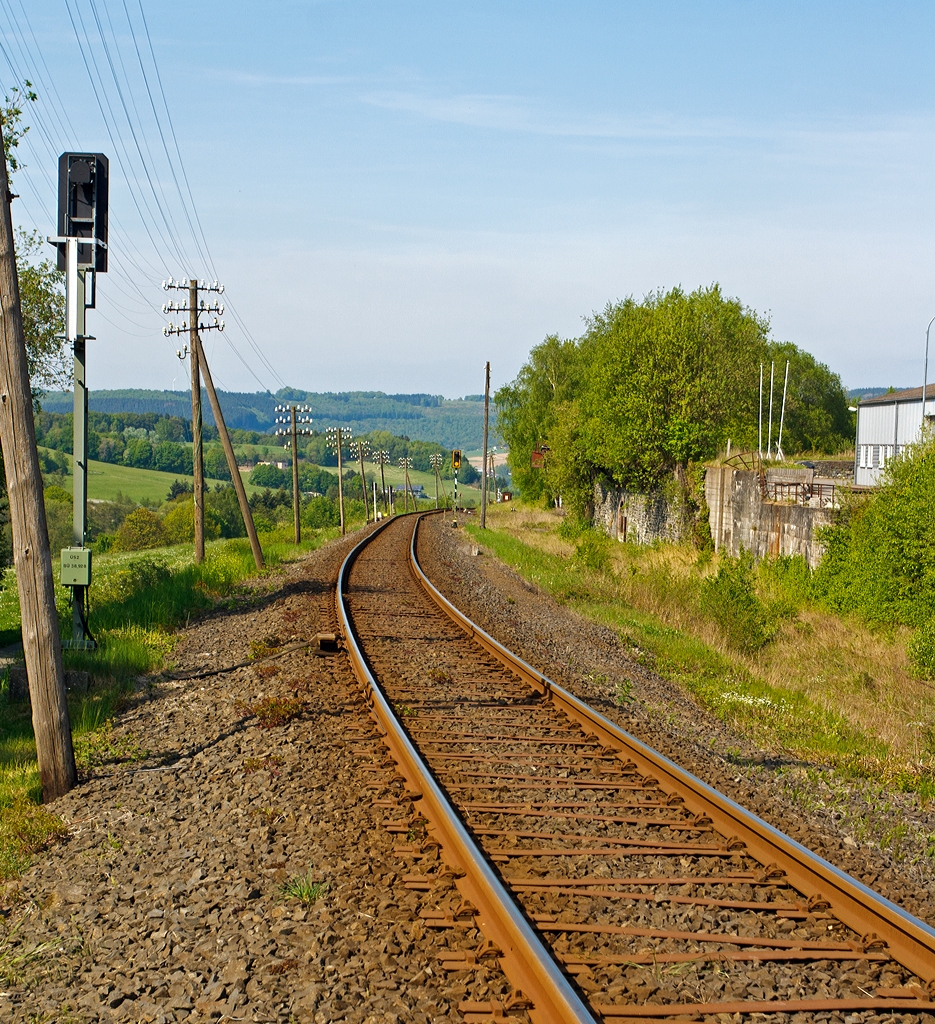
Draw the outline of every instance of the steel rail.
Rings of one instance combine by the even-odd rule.
[[[464,897],[472,901],[478,912],[476,918],[480,930],[501,949],[500,965],[515,989],[514,997],[525,996],[534,1004],[527,1012],[535,1024],[598,1024],[598,1019],[583,1001],[472,838],[451,803],[420,756],[373,675],[353,629],[345,598],[350,570],[359,553],[379,534],[400,516],[377,527],[351,550],[341,565],[336,592],[336,609],[352,668],[367,693],[385,741],[406,780],[412,799],[419,799],[419,806],[441,845],[441,856],[455,872],[464,872],[456,884]]]
[[[935,981],[935,929],[874,891],[637,739],[507,649],[473,622],[437,590],[421,568],[416,554],[418,530],[423,514],[417,518],[410,545],[409,562],[414,574],[435,604],[496,659],[554,702],[565,714],[603,742],[618,747],[645,774],[656,775],[662,787],[671,786],[683,797],[686,809],[707,815],[721,835],[742,841],[748,853],[765,865],[775,864],[785,871],[789,883],[805,896],[827,898],[837,918],[868,942],[872,936],[886,941],[891,957],[930,985]]]

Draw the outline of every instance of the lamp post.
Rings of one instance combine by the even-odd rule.
[[[932,324],[935,323],[935,316],[929,322],[926,331],[926,340],[924,366],[922,395],[921,424],[921,428],[924,432],[925,420],[925,407],[927,383],[927,369],[929,345],[929,335]]]

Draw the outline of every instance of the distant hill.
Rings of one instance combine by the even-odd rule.
[[[897,387],[873,387],[869,388],[859,388],[848,390],[848,398],[862,400],[888,393],[888,392],[893,391],[905,390],[903,388]]]
[[[436,442],[450,448],[475,449],[483,444],[483,396],[468,396],[464,399],[450,399],[430,394],[406,394],[390,395],[380,392],[309,393],[286,388],[273,395],[267,392],[247,393],[218,392],[228,427],[265,432],[274,426],[276,404],[300,403],[309,406],[313,429],[321,430],[329,426],[347,426],[359,434],[379,429],[414,439]],[[191,419],[191,400],[189,391],[159,391],[139,389],[90,391],[89,409],[102,412],[156,413]],[[72,412],[73,394],[51,392],[42,397],[42,407],[51,412]],[[205,423],[215,423],[206,396],[203,403]],[[491,406],[491,428],[495,430],[495,412]]]

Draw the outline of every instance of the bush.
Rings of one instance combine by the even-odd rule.
[[[935,678],[935,617],[915,631],[908,645],[908,654],[914,668],[921,677],[929,679]]]
[[[321,496],[312,498],[305,502],[302,509],[301,518],[303,525],[309,528],[320,528],[339,525],[340,520],[337,502],[326,497]]]
[[[164,546],[168,543],[168,538],[162,522],[157,514],[146,508],[140,507],[128,514],[117,532],[115,549],[126,551],[133,551]]]
[[[610,567],[610,539],[604,534],[596,530],[590,529],[583,533],[576,546],[575,560],[585,568],[598,572],[606,572]]]
[[[190,543],[194,541],[194,503],[193,499],[178,502],[167,512],[162,521],[163,528],[169,543]],[[206,540],[215,539],[221,537],[221,525],[216,515],[210,507],[205,507],[204,512],[204,536]]]
[[[700,604],[702,611],[718,625],[730,645],[743,653],[753,653],[767,644],[775,634],[775,626],[767,608],[755,593],[754,559],[752,553],[742,550],[739,559],[723,558],[716,575],[702,581]]]
[[[105,576],[99,575],[95,578],[93,596],[96,605],[112,604],[121,605],[134,595],[155,590],[169,582],[172,574],[166,562],[148,557],[142,557],[127,563],[114,572],[110,573]]]

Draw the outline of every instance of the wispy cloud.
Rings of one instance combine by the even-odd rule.
[[[361,95],[360,101],[379,108],[404,112],[430,120],[501,131],[585,139],[631,141],[721,141],[725,140],[780,141],[794,146],[855,144],[879,146],[931,132],[931,119],[922,117],[874,118],[855,124],[852,119],[809,124],[761,121],[751,122],[728,118],[690,117],[662,114],[643,114],[630,117],[557,111],[520,95],[472,94],[441,96],[418,92],[382,91]]]

